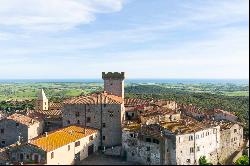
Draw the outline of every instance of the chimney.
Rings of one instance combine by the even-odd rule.
[[[48,132],[45,132],[45,137],[48,137]]]

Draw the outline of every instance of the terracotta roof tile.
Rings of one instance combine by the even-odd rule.
[[[78,126],[69,126],[55,131],[54,131],[48,134],[47,136],[45,135],[35,138],[32,140],[31,140],[30,144],[35,146],[48,152],[59,148],[68,144],[76,141],[80,139],[88,136],[98,132],[99,131],[91,128],[86,128]]]
[[[82,96],[69,99],[65,100],[64,103],[65,104],[121,104],[123,103],[123,99],[121,97],[109,94],[105,92],[103,93],[98,93],[87,96]]]
[[[27,126],[30,126],[34,124],[39,122],[39,120],[34,118],[31,118],[31,117],[20,114],[14,113],[16,114],[12,114],[12,115],[7,117],[6,119],[15,121],[21,124],[23,124]]]

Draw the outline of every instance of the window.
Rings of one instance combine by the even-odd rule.
[[[19,123],[16,123],[16,126],[19,126]]]
[[[135,134],[130,134],[130,137],[135,138]]]
[[[28,160],[30,159],[30,155],[28,153],[26,156],[27,161]]]
[[[89,139],[90,141],[94,140],[93,136],[90,136]]]
[[[146,142],[151,142],[151,138],[146,138]]]
[[[106,104],[102,105],[105,107],[108,105]]]
[[[187,159],[186,162],[189,163],[191,162],[190,159]]]
[[[102,126],[104,129],[106,127],[106,123],[103,123]]]
[[[79,117],[80,115],[79,111],[78,113],[77,111],[75,114],[76,117]]]
[[[90,123],[91,122],[91,118],[89,117],[87,117],[87,123]]]
[[[4,144],[7,142],[3,141],[1,143],[2,145],[6,145]]]
[[[238,132],[237,131],[237,129],[234,129],[234,133]]]
[[[77,124],[80,124],[80,120],[77,120]]]
[[[190,153],[194,153],[194,148],[192,146],[190,149]]]
[[[155,139],[153,139],[153,143],[159,144],[159,140]]]
[[[75,147],[81,146],[80,145],[80,141],[76,142],[75,143]]]
[[[70,121],[68,119],[67,123],[70,124]]]
[[[193,140],[193,136],[191,136],[193,135],[189,136],[189,141],[192,141]]]
[[[146,150],[149,151],[150,151],[150,147],[147,147]]]
[[[107,138],[104,136],[101,138],[104,140]]]
[[[196,139],[199,139],[199,135],[196,135]]]
[[[134,156],[135,155],[133,151],[131,155]]]
[[[151,161],[150,157],[147,157],[147,162],[151,162]]]
[[[197,152],[200,151],[200,147],[198,145],[197,150]]]
[[[213,133],[216,134],[216,129],[213,129]]]
[[[114,115],[113,111],[109,111],[110,115],[110,117],[113,117]]]
[[[54,157],[54,152],[52,152],[51,155],[51,159],[55,158]]]
[[[70,151],[70,145],[68,145],[68,151]]]
[[[1,134],[4,134],[4,129],[1,129]]]

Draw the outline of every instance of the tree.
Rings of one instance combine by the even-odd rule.
[[[237,159],[235,164],[238,165],[249,165],[249,157],[245,155],[242,156],[238,159]]]
[[[199,159],[199,165],[213,165],[207,161],[206,156],[201,156]]]

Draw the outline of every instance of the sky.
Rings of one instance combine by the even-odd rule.
[[[127,78],[170,78],[223,79],[249,79],[249,0],[243,0],[115,0],[0,0],[0,79],[66,79],[101,78],[101,72],[120,72],[125,71]]]

